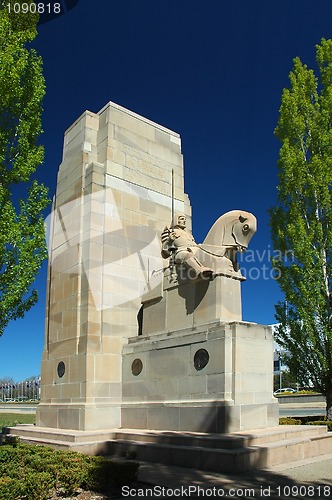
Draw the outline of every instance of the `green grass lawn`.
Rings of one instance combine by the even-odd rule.
[[[4,413],[0,412],[0,433],[2,427],[10,426],[14,426],[17,424],[34,424],[35,422],[35,414],[30,414],[8,413]]]

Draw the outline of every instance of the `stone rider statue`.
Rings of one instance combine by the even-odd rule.
[[[176,216],[176,222],[173,228],[166,226],[161,234],[162,252],[162,258],[173,258],[176,265],[185,265],[189,271],[188,276],[193,279],[194,279],[200,276],[210,276],[214,273],[211,268],[205,266],[196,258],[196,254],[198,247],[191,233],[186,230],[186,216],[182,214]]]

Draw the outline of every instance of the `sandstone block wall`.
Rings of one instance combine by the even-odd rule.
[[[180,135],[113,103],[109,103],[98,113],[86,112],[65,132],[63,158],[59,170],[57,188],[49,223],[50,229],[48,289],[45,337],[45,346],[42,363],[41,403],[37,413],[37,422],[43,426],[88,430],[121,426],[120,405],[122,394],[121,351],[128,338],[138,335],[138,314],[142,294],[152,271],[162,267],[159,239],[160,232],[171,218],[172,169],[174,173],[175,210],[186,214],[190,222],[191,208],[183,187],[183,164]]]

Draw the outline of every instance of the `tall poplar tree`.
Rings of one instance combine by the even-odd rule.
[[[273,263],[279,277],[278,281],[286,300],[276,305],[276,318],[280,325],[276,334],[276,340],[289,354],[287,362],[301,384],[311,384],[326,396],[328,418],[332,420],[332,217],[332,40],[322,39],[321,44],[316,46],[316,59],[318,67],[318,76],[296,57],[290,76],[290,87],[283,90],[279,120],[275,133],[282,143],[278,165],[279,172],[278,205],[270,211],[273,246],[279,257]]]
[[[42,131],[41,125],[42,101],[45,91],[41,59],[29,44],[36,36],[37,15],[18,9],[20,3],[23,7],[23,1],[0,0],[0,336],[2,334],[9,321],[24,316],[25,312],[37,301],[37,292],[30,289],[43,260],[46,256],[43,214],[43,210],[48,204],[47,189],[33,178],[38,166],[43,162],[44,152],[43,148],[39,143],[39,137]],[[24,1],[25,6],[34,3],[30,0]]]

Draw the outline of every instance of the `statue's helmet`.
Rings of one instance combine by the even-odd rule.
[[[187,215],[179,213],[181,214],[176,214],[174,218],[174,226],[185,227],[186,225],[186,216]]]

